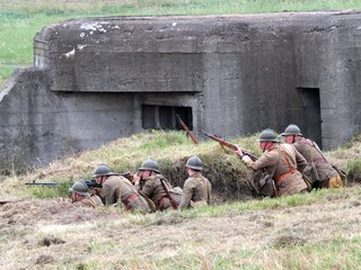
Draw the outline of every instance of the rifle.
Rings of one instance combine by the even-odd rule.
[[[176,203],[171,196],[164,182],[164,179],[162,178],[160,178],[160,181],[163,188],[166,193],[166,195],[168,198],[172,207],[172,208],[176,210],[178,207]]]
[[[231,143],[218,136],[213,134],[213,135],[204,131],[201,132],[209,138],[213,140],[218,142],[222,147],[226,147],[234,151],[235,151],[238,149],[237,145]],[[246,150],[242,149],[241,149],[244,154],[248,156],[254,161],[255,161],[259,158],[256,155]]]
[[[187,137],[189,136],[194,144],[198,144],[199,143],[197,139],[193,133],[182,120],[178,114],[176,114],[176,116],[182,128],[186,131],[187,135]]]
[[[54,187],[64,183],[60,182],[36,182],[35,180],[32,182],[26,182],[25,185],[30,186],[41,186]],[[89,188],[102,188],[102,186],[100,184],[96,183],[95,179],[87,180],[86,180],[81,179],[76,181],[84,181],[88,187]],[[70,185],[74,183],[73,182],[69,182]]]
[[[26,182],[25,185],[30,186],[41,186],[54,187],[64,183],[60,182],[37,182],[34,180],[31,182]],[[88,188],[102,188],[102,185],[97,183],[95,180],[96,179],[87,180],[81,179],[76,181],[83,181],[87,184]],[[129,172],[123,172],[125,173],[115,174],[113,175],[120,175],[126,178],[131,181],[133,178],[132,174]],[[70,185],[74,184],[72,183],[74,182],[69,182]]]

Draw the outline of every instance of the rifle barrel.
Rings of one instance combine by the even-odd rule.
[[[33,181],[35,182],[29,182],[25,183],[25,185],[32,186],[55,186],[60,184],[57,182],[37,182]]]

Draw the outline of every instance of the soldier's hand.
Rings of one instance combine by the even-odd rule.
[[[238,145],[236,145],[237,149],[236,151],[235,149],[235,153],[239,155],[241,158],[245,155],[241,149]]]
[[[134,173],[133,180],[132,181],[134,185],[139,184],[139,183],[141,179],[139,172],[135,174]]]

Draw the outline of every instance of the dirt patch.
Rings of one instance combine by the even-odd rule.
[[[52,236],[54,235],[50,235],[48,236],[43,238],[39,243],[40,246],[45,246],[50,247],[48,246],[55,244],[55,245],[59,244],[63,244],[67,242],[59,238]]]
[[[93,220],[101,218],[110,218],[110,214],[103,211],[96,210],[92,208],[77,207],[72,204],[69,199],[58,198],[58,199],[47,200],[33,199],[26,201],[22,201],[6,204],[1,207],[0,218],[0,226],[5,224],[10,225],[18,224],[25,225],[31,225],[39,223],[44,224],[66,224],[75,223]]]

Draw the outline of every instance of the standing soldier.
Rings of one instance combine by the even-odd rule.
[[[271,175],[275,181],[275,195],[278,196],[295,194],[306,190],[307,186],[303,179],[301,174],[298,170],[298,167],[303,170],[307,163],[300,153],[291,145],[287,144],[280,144],[277,134],[271,129],[266,129],[261,132],[259,140],[260,146],[263,152],[262,156],[257,161],[252,161],[251,158],[244,154],[240,148],[235,152],[242,158],[242,160],[246,165],[256,171],[262,169],[266,171],[268,175]]]
[[[211,184],[207,178],[203,177],[202,173],[203,167],[202,161],[198,156],[193,156],[187,160],[186,165],[186,171],[189,176],[189,178],[185,181],[183,191],[182,200],[179,206],[179,209],[194,207],[205,205],[209,205],[211,198]]]
[[[291,144],[304,156],[308,163],[307,167],[305,168],[304,173],[311,179],[313,184],[312,187],[317,188],[338,188],[343,186],[343,182],[339,174],[327,160],[319,148],[317,144],[313,141],[304,137],[303,136],[298,126],[294,124],[290,124],[281,135],[284,136],[286,143]]]
[[[179,196],[175,196],[175,194],[171,192],[173,188],[166,178],[160,173],[158,164],[155,160],[148,159],[143,162],[141,166],[138,170],[138,172],[133,180],[136,187],[137,187],[138,191],[142,193],[142,195],[146,196],[154,202],[157,210],[164,210],[172,208],[176,210],[180,202]]]
[[[84,206],[91,207],[95,208],[104,206],[104,205],[101,200],[97,195],[89,193],[89,189],[87,185],[84,181],[76,181],[69,190],[72,194],[72,200],[73,204],[75,204],[79,206]]]
[[[142,213],[149,213],[150,209],[148,204],[143,197],[140,196],[136,189],[129,180],[122,176],[115,174],[111,170],[108,166],[103,164],[98,166],[95,172],[94,176],[97,183],[102,185],[102,190],[101,194],[104,199],[107,206],[116,204],[120,206],[124,206],[125,209],[132,211],[138,211]]]

